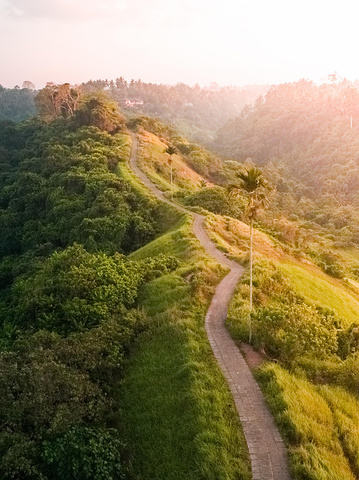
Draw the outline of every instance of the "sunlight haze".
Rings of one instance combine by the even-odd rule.
[[[359,67],[354,58],[354,50],[358,41],[358,31],[356,27],[356,8],[348,0],[337,2],[315,1],[290,2],[283,0],[266,1],[160,0],[76,0],[0,0],[1,77],[0,84],[10,88],[29,79],[39,88],[49,81],[79,83],[90,79],[123,77],[158,83],[171,83],[184,82],[188,84],[217,82],[222,85],[266,84],[287,82],[308,78],[318,81],[334,71],[352,80],[359,78]]]

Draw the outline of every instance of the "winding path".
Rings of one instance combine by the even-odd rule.
[[[183,207],[171,202],[148,178],[137,166],[138,138],[132,133],[132,147],[129,166],[158,199],[173,206],[182,211],[190,214],[194,218],[193,232],[204,247],[219,263],[230,268],[230,272],[225,276],[216,288],[214,296],[207,312],[205,323],[208,337],[215,356],[230,387],[243,428],[244,434],[248,445],[251,463],[253,480],[290,480],[286,450],[277,428],[268,409],[258,385],[254,379],[242,355],[229,334],[225,326],[228,305],[238,282],[245,269],[235,262],[230,260],[214,246],[204,229],[204,216],[187,210]]]

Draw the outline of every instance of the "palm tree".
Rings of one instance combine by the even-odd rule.
[[[270,192],[271,188],[265,178],[264,178],[261,170],[255,167],[246,167],[244,172],[240,172],[236,175],[240,179],[240,184],[230,185],[229,189],[231,194],[235,196],[242,196],[243,192],[247,198],[247,204],[245,210],[245,214],[249,221],[250,231],[250,255],[249,259],[250,267],[250,312],[252,312],[253,304],[253,221],[259,209],[265,207],[268,203],[268,193]],[[249,327],[249,343],[252,339],[252,333],[251,318],[250,316]]]
[[[171,195],[173,201],[172,181],[172,155],[176,154],[177,152],[177,151],[176,147],[172,146],[168,146],[166,150],[165,151],[169,156],[169,162],[171,169],[170,179],[171,189]]]

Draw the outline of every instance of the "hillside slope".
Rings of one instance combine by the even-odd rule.
[[[316,85],[312,82],[302,80],[296,83],[279,85],[271,88],[267,94],[235,119],[229,121],[221,130],[213,147],[222,153],[242,161],[250,157],[255,163],[265,167],[267,176],[276,187],[277,193],[275,201],[277,208],[283,211],[295,221],[299,219],[304,228],[321,229],[329,235],[334,235],[338,245],[343,242],[347,247],[351,243],[358,244],[359,198],[357,194],[359,186],[358,149],[359,135],[359,93],[357,87],[345,81],[340,83]]]
[[[258,377],[289,446],[294,478],[299,479],[304,475],[314,475],[319,479],[340,478],[353,479],[357,468],[353,465],[353,453],[348,453],[346,442],[356,442],[350,433],[345,442],[337,433],[337,424],[330,419],[337,414],[322,392],[316,385],[318,381],[327,383],[331,401],[339,394],[331,385],[338,384],[348,391],[342,400],[344,409],[355,403],[356,383],[349,379],[354,376],[357,363],[356,352],[358,348],[356,333],[359,323],[358,313],[359,299],[358,293],[345,281],[326,274],[311,261],[310,257],[301,256],[276,239],[256,230],[254,240],[256,260],[254,281],[255,289],[254,295],[255,309],[252,315],[254,334],[254,344],[269,358],[276,358],[288,369],[300,369],[300,375],[308,376],[308,384],[303,385],[311,399],[300,404],[290,397],[298,379],[289,373],[285,380],[279,371],[269,365]],[[212,238],[225,253],[241,262],[246,262],[248,248],[249,230],[245,224],[233,218],[212,214],[207,214],[207,229]],[[233,300],[228,319],[228,325],[234,337],[240,341],[248,338],[248,279],[244,277]],[[325,422],[326,436],[333,436],[333,444],[329,447],[317,439],[314,447],[309,443],[315,434],[317,413],[323,403],[328,412],[328,418]],[[308,423],[305,435],[297,412],[302,409],[304,415],[313,418],[313,423]],[[284,402],[277,405],[276,400],[279,396],[279,389]],[[288,429],[286,417],[292,426]],[[141,147],[147,148],[144,142]],[[192,181],[189,174],[188,182]]]

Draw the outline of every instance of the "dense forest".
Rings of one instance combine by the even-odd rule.
[[[127,136],[123,134],[123,118],[114,104],[103,96],[85,98],[72,116],[61,101],[60,115],[49,123],[38,117],[18,124],[7,121],[0,124],[0,342],[2,349],[0,357],[0,386],[2,393],[0,403],[0,476],[4,479],[123,479],[125,468],[122,461],[123,443],[118,432],[119,417],[114,417],[114,389],[121,377],[122,366],[131,342],[146,325],[146,315],[135,305],[139,288],[148,280],[171,270],[177,265],[175,258],[162,255],[142,261],[130,261],[125,255],[150,241],[159,230],[160,207],[116,173],[117,165],[128,158]]]
[[[253,162],[265,168],[266,175],[276,188],[276,194],[273,204],[277,210],[283,212],[284,216],[295,222],[299,220],[302,227],[313,231],[324,230],[328,235],[337,236],[338,242],[348,245],[359,243],[358,221],[359,217],[358,189],[359,185],[358,150],[359,126],[359,92],[355,86],[346,81],[339,82],[334,78],[332,83],[316,85],[312,82],[303,80],[296,83],[279,85],[271,88],[265,96],[258,98],[252,106],[247,106],[238,117],[229,121],[219,132],[214,146],[219,152],[242,162]],[[295,224],[286,228],[294,233]]]
[[[215,132],[229,119],[239,114],[244,106],[253,102],[260,95],[264,95],[270,86],[264,85],[255,85],[240,87],[220,87],[216,84],[212,84],[208,87],[201,87],[197,85],[191,87],[182,83],[173,86],[169,85],[146,83],[139,80],[132,80],[128,83],[122,76],[114,81],[102,81],[88,82],[82,86],[87,91],[100,86],[106,89],[122,108],[126,108],[128,112],[156,117],[167,123],[171,124],[186,137],[198,142],[207,143],[214,138]]]
[[[104,91],[119,104],[120,108],[129,115],[145,115],[158,118],[167,123],[173,124],[178,131],[193,140],[208,143],[213,139],[217,130],[228,120],[238,115],[244,106],[253,102],[260,95],[264,95],[270,86],[264,85],[253,85],[242,87],[220,87],[216,84],[211,84],[207,89],[198,85],[191,87],[185,84],[170,85],[147,83],[140,80],[127,81],[122,77],[113,80],[96,80],[83,83],[79,88],[83,94],[90,94],[95,92]],[[34,98],[37,93],[28,88],[22,88],[6,89],[0,86],[0,120],[12,120],[17,121],[27,118],[36,113]]]
[[[12,89],[6,88],[0,85],[0,121],[8,120],[17,122],[33,116],[37,113],[34,101],[34,98],[36,94],[32,88],[26,88],[26,82],[23,83],[25,84],[21,90],[18,86]]]

